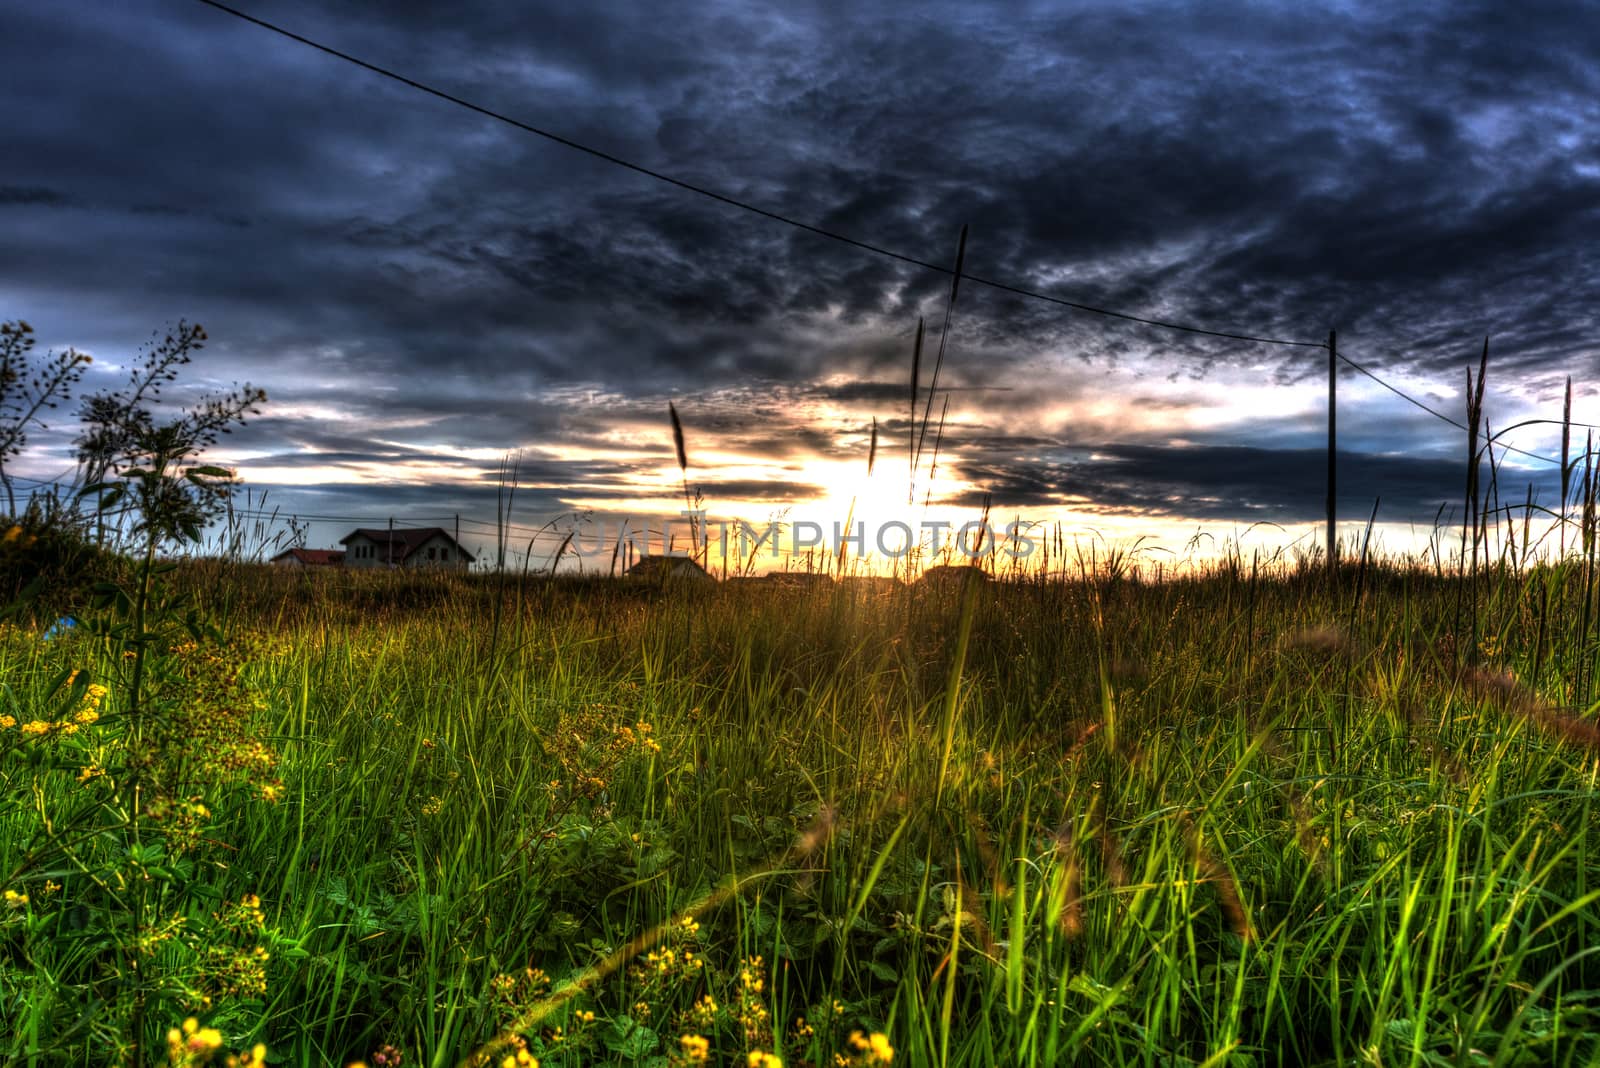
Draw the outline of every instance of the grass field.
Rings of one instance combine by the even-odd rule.
[[[18,1063],[429,1064],[832,1065],[1584,1065],[1600,1063],[1600,737],[1593,704],[1596,649],[1587,572],[1579,563],[1490,574],[1475,586],[1402,566],[1252,576],[1235,565],[1156,585],[1103,574],[940,591],[639,590],[608,582],[536,582],[184,569],[113,594],[62,637],[17,624],[0,641],[5,711],[0,741],[0,1059]]]

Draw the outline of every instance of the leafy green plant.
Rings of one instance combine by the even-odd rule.
[[[0,771],[7,796],[31,795],[36,819],[0,858],[0,887],[13,907],[6,935],[12,958],[49,983],[30,982],[13,1052],[149,1063],[172,1022],[205,1013],[212,1021],[168,1037],[173,1062],[216,1052],[219,1025],[246,1033],[266,993],[268,961],[295,948],[268,926],[256,892],[230,896],[219,887],[225,843],[213,836],[247,803],[275,801],[282,791],[277,754],[256,735],[255,721],[264,707],[243,676],[249,648],[226,642],[165,579],[175,565],[158,560],[159,546],[198,541],[200,524],[230,483],[230,473],[197,462],[204,449],[264,398],[248,388],[161,420],[139,402],[140,393],[98,405],[102,448],[95,461],[101,481],[85,489],[102,510],[130,502],[141,551],[129,582],[102,582],[72,633],[27,656],[12,678],[0,741]],[[167,369],[204,331],[181,326],[169,355],[148,365]],[[1,983],[17,999],[14,973]]]

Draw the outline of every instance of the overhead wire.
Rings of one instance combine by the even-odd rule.
[[[954,275],[953,268],[822,227],[671,175],[516,118],[333,47],[216,0],[196,0],[205,5],[420,92],[622,168],[715,201],[854,248],[945,275]],[[1326,342],[1278,338],[1152,318],[1083,303],[963,272],[961,277],[971,283],[1026,298],[1039,300],[1093,314],[1176,331],[1255,343],[1292,347],[1326,348]]]
[[[859,250],[948,276],[959,270],[786,215],[674,176],[519,119],[336,48],[216,0],[196,0],[201,4],[417,91],[581,153],[694,194]],[[1101,307],[961,271],[960,278],[990,289],[1091,314],[1179,332],[1268,345],[1328,349],[1328,342],[1281,338],[1153,318]],[[1469,427],[1394,385],[1364,365],[1340,351],[1339,360],[1413,406],[1459,430],[1467,431]],[[235,514],[253,518],[291,517],[308,521],[370,523],[380,527],[390,521],[383,518],[303,514],[280,511],[234,509]],[[568,537],[564,531],[505,524],[504,529],[522,535]],[[1503,450],[1558,466],[1565,461],[1502,443]],[[65,484],[12,476],[14,480],[36,485],[68,488]],[[500,529],[484,521],[468,519],[460,522],[480,529]]]

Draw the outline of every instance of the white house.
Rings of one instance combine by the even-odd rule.
[[[378,528],[359,528],[339,541],[344,547],[343,566],[351,568],[396,567],[465,569],[475,560],[474,556],[464,548],[442,527],[392,529]]]

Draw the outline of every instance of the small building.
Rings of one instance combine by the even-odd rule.
[[[329,549],[311,549],[298,547],[286,550],[271,558],[269,563],[276,565],[299,568],[328,567],[338,567],[342,565],[345,555],[344,551]]]
[[[843,577],[842,584],[843,588],[855,594],[877,596],[891,594],[903,588],[901,581],[891,576],[855,575]]]
[[[834,587],[834,578],[826,573],[811,571],[773,571],[764,576],[764,580],[770,585],[785,590],[812,591]]]
[[[685,556],[649,555],[643,557],[626,572],[625,577],[631,580],[664,584],[677,583],[714,584],[717,580],[694,560]]]
[[[394,567],[466,569],[475,559],[474,555],[462,547],[444,528],[429,527],[425,528],[359,528],[339,541],[345,546],[343,566],[350,568]]]
[[[926,569],[917,583],[924,588],[941,589],[961,589],[964,583],[970,581],[979,585],[988,585],[993,581],[992,576],[975,565],[938,565]]]

